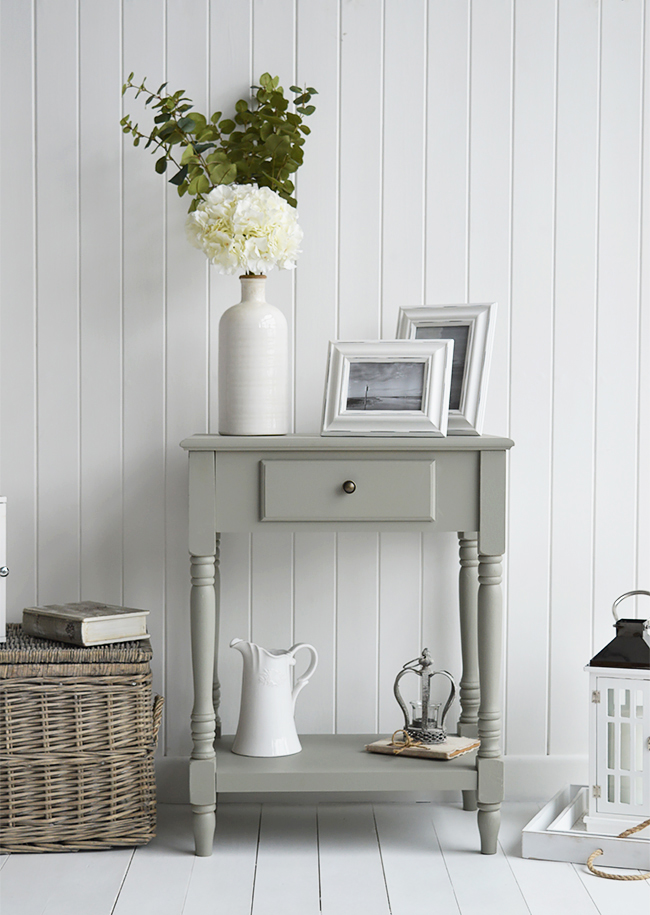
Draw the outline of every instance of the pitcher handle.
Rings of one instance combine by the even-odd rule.
[[[293,656],[301,649],[305,648],[310,651],[312,656],[311,661],[307,669],[301,677],[297,680],[292,693],[292,699],[294,704],[299,693],[308,682],[317,667],[318,661],[318,655],[316,649],[311,645],[307,643],[298,643],[289,650],[289,654]]]

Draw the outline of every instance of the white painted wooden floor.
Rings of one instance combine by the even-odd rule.
[[[642,915],[650,913],[650,881],[624,883],[594,877],[581,865],[521,859],[520,830],[540,807],[533,803],[507,803],[504,808],[498,855],[479,856],[476,816],[453,804],[331,804],[291,806],[223,804],[219,809],[214,857],[202,859],[193,856],[189,807],[163,805],[159,809],[157,838],[144,848],[89,853],[0,856],[0,915],[239,915],[413,915],[421,910],[443,915]]]

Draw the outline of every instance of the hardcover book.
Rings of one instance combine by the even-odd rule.
[[[86,647],[103,644],[145,639],[149,637],[147,630],[147,619],[149,611],[104,604],[92,601],[24,608],[23,613],[23,628],[26,633],[34,636]]]

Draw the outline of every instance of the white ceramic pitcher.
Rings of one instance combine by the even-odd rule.
[[[238,728],[231,752],[239,755],[257,757],[276,757],[296,754],[302,749],[295,726],[294,713],[296,697],[305,686],[316,669],[319,658],[314,647],[305,643],[296,644],[287,650],[277,649],[266,649],[253,643],[235,638],[230,643],[230,647],[239,651],[243,658],[242,693]],[[309,666],[291,689],[291,668],[296,664],[295,655],[302,648],[308,649],[312,656]]]

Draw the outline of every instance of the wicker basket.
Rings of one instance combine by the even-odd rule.
[[[88,850],[145,844],[155,835],[156,813],[154,754],[163,701],[158,695],[152,704],[150,661],[152,654],[149,641],[121,643],[85,649],[25,635],[20,625],[7,625],[7,643],[0,646],[0,852],[26,852]]]

